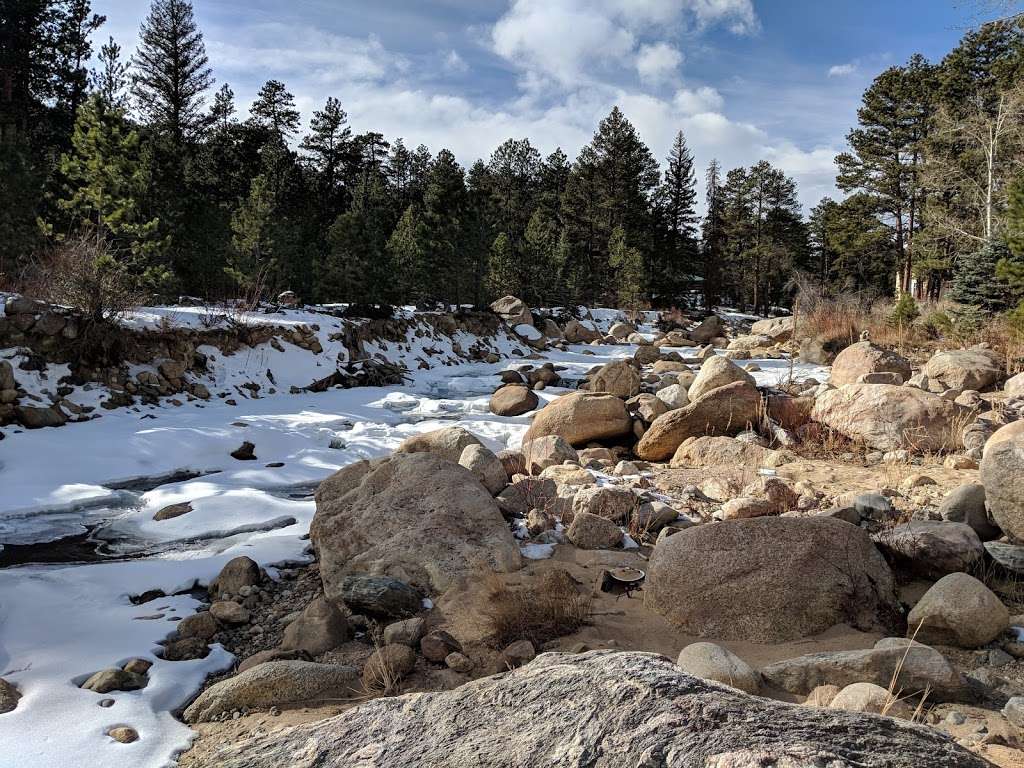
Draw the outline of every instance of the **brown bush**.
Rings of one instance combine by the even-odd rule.
[[[480,616],[485,626],[488,642],[496,648],[502,648],[518,640],[529,640],[537,647],[555,638],[571,634],[587,624],[592,613],[592,596],[580,593],[570,575],[565,570],[553,570],[541,574],[532,585],[514,588],[509,586],[496,574],[485,575],[485,592]]]

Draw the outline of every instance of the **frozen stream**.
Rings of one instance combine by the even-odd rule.
[[[192,732],[169,713],[186,702],[210,672],[230,666],[232,657],[217,645],[205,660],[166,663],[153,654],[179,618],[193,612],[198,604],[187,590],[212,578],[228,559],[245,553],[277,575],[272,565],[306,560],[304,535],[315,510],[310,493],[318,482],[348,462],[386,454],[408,435],[458,422],[495,450],[518,445],[531,417],[501,418],[489,413],[487,404],[502,369],[525,362],[514,358],[495,365],[473,364],[416,372],[411,386],[327,391],[320,394],[276,395],[229,406],[220,401],[158,407],[141,413],[120,409],[88,423],[11,435],[0,443],[0,542],[29,561],[40,543],[64,546],[72,560],[102,544],[105,561],[16,566],[0,569],[0,676],[19,687],[22,697],[16,710],[0,717],[0,764],[5,768],[146,768],[166,765],[189,744]],[[115,693],[112,708],[96,705],[103,696],[76,687],[90,674],[134,657],[153,660],[148,686],[141,691]],[[569,368],[561,375],[576,379],[595,364],[633,355],[633,346],[598,346],[551,353],[547,359]],[[790,374],[788,361],[759,360],[758,384],[776,383]],[[166,505],[190,501],[193,512],[157,523],[152,515]],[[124,746],[104,734],[116,725],[131,725],[141,738]],[[246,439],[255,444],[256,461],[237,461],[228,455]],[[173,596],[134,606],[129,597],[156,589]],[[824,369],[798,366],[797,374],[825,378]],[[539,394],[548,400],[567,390],[549,389]]]

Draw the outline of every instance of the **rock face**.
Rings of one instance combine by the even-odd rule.
[[[598,393],[608,393],[624,399],[630,398],[638,394],[640,390],[640,378],[635,367],[625,360],[609,363],[602,367],[587,383],[588,391]]]
[[[304,765],[404,768],[411,766],[585,766],[592,768],[655,765],[683,768],[723,768],[833,766],[868,768],[985,768],[987,763],[934,730],[875,716],[784,704],[746,694],[683,674],[669,661],[653,654],[594,651],[577,655],[543,654],[527,665],[506,674],[472,681],[450,691],[377,699],[335,717],[268,733],[259,729],[239,741],[218,746],[214,759],[219,768],[272,768],[295,764],[299,755]]]
[[[251,709],[330,699],[351,699],[358,695],[360,688],[360,678],[357,670],[349,666],[298,661],[272,661],[257,665],[218,683],[205,690],[184,712],[184,719],[189,723],[209,722],[225,712],[229,713],[244,707]]]
[[[430,453],[441,457],[451,462],[458,463],[463,451],[470,445],[483,445],[473,434],[460,427],[448,427],[415,435],[405,439],[396,450],[396,453]]]
[[[937,353],[930,358],[923,368],[922,373],[930,380],[939,382],[944,389],[969,390],[983,390],[995,384],[1002,376],[1002,367],[998,356],[990,350],[978,349],[963,349]]]
[[[1024,436],[1017,436],[991,443],[998,435],[998,431],[987,446],[980,467],[980,479],[985,491],[986,502],[993,519],[1000,529],[1017,541],[1024,541]]]
[[[530,428],[524,437],[523,442],[548,435],[559,435],[575,448],[592,441],[610,440],[624,437],[632,432],[632,422],[623,400],[613,395],[584,392],[576,392],[556,398],[535,415]]]
[[[681,651],[677,660],[677,665],[684,672],[692,676],[721,683],[751,694],[757,694],[760,688],[760,675],[744,661],[728,650],[713,643],[701,642],[689,645]]]
[[[971,527],[963,523],[925,520],[899,524],[878,534],[878,546],[897,563],[906,566],[917,575],[932,579],[939,579],[947,574],[967,571],[984,556],[984,549],[978,536]]]
[[[539,404],[539,396],[526,386],[521,384],[508,384],[495,391],[490,400],[489,405],[490,411],[496,415],[503,416],[516,416],[524,414],[536,409]]]
[[[876,345],[868,340],[851,345],[839,353],[833,363],[829,384],[838,387],[856,382],[861,375],[883,372],[897,373],[901,378],[900,383],[908,380],[912,374],[910,362],[897,353]]]
[[[958,420],[964,410],[952,402],[936,395],[912,387],[881,384],[850,384],[823,393],[816,398],[812,412],[812,419],[824,424],[850,438],[862,442],[870,448],[885,451],[904,449],[924,451],[955,450],[961,446]]]
[[[998,637],[1008,626],[1009,612],[996,595],[977,579],[965,573],[953,573],[942,578],[931,587],[912,609],[907,619],[908,634],[917,630],[917,639],[921,642],[970,648],[979,647]]]
[[[707,359],[702,365],[693,382],[688,388],[688,396],[691,400],[695,400],[714,389],[736,382],[748,382],[751,386],[755,383],[752,376],[727,358],[717,355]]]
[[[763,668],[760,674],[772,685],[790,693],[806,695],[821,685],[844,686],[859,682],[869,682],[888,687],[898,669],[897,687],[907,691],[919,691],[930,687],[935,701],[958,701],[969,698],[967,684],[963,678],[941,653],[926,645],[915,642],[908,648],[909,641],[904,638],[883,638],[871,649],[810,654],[773,663]]]
[[[353,572],[392,576],[428,591],[442,592],[479,563],[501,572],[519,569],[521,562],[518,548],[493,497],[469,470],[431,453],[397,454],[375,463],[369,471],[347,489],[334,485],[331,496],[318,493],[316,514],[310,528],[310,537],[321,559],[321,574],[327,598],[340,598],[345,575]]]
[[[863,630],[883,630],[894,625],[899,612],[892,573],[864,530],[832,518],[797,518],[761,517],[699,526],[678,532],[657,545],[651,557],[644,593],[645,606],[665,616],[685,633],[727,640],[773,642],[803,638],[844,622]]]
[[[649,461],[662,461],[670,458],[686,439],[706,435],[735,435],[757,422],[761,416],[762,402],[758,389],[746,381],[737,381],[709,391],[682,408],[669,411],[654,420],[637,445],[634,453],[640,458]]]

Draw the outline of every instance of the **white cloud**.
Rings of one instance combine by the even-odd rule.
[[[856,73],[859,65],[857,61],[855,61],[832,66],[828,71],[828,77],[845,77]]]
[[[641,45],[641,37],[650,31],[690,26],[696,31],[721,23],[737,34],[751,34],[760,27],[751,0],[514,0],[508,11],[491,28],[491,46],[497,54],[534,77],[543,76],[565,86],[577,85],[582,81],[593,81],[626,59],[634,60],[640,77],[658,77],[679,66],[681,54],[666,43]]]
[[[677,74],[684,57],[677,49],[665,42],[658,43],[641,45],[636,58],[636,69],[642,81],[653,83],[658,83],[673,79]]]
[[[463,73],[468,71],[468,66],[456,50],[451,50],[444,56],[443,65],[445,70],[449,72],[458,73]]]
[[[707,86],[703,86],[694,90],[683,88],[677,90],[673,97],[673,103],[682,114],[697,114],[705,112],[720,110],[724,105],[724,99],[716,89]]]

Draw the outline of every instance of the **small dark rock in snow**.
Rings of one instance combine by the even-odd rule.
[[[234,459],[246,461],[253,460],[257,458],[254,453],[255,445],[248,441],[244,441],[241,446],[230,454]]]

